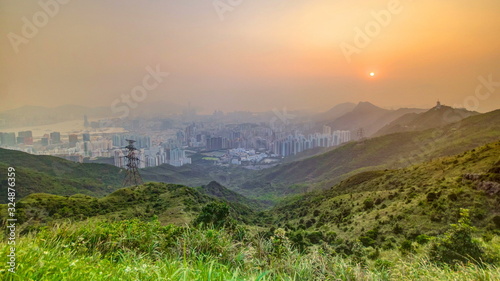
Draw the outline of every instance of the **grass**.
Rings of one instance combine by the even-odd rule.
[[[393,250],[381,254],[389,260],[370,260],[360,261],[356,258],[329,254],[320,247],[301,253],[289,244],[287,239],[277,233],[269,239],[248,235],[240,240],[235,239],[229,230],[209,229],[200,229],[192,227],[180,227],[172,225],[161,226],[158,221],[144,222],[133,220],[110,222],[88,220],[83,222],[75,223],[66,222],[55,224],[37,233],[32,233],[18,238],[16,247],[18,267],[15,274],[7,272],[5,268],[0,269],[0,279],[5,280],[34,280],[38,281],[51,280],[248,280],[500,280],[500,269],[494,265],[463,264],[454,269],[446,266],[440,266],[430,262],[424,254],[403,255]],[[4,241],[0,245],[2,257],[7,255],[9,247]]]

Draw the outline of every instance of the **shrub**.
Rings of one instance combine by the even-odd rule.
[[[368,198],[363,201],[363,203],[364,209],[367,210],[373,208],[374,204],[374,203],[373,199],[369,198]]]
[[[415,248],[411,241],[410,240],[406,240],[402,242],[400,247],[399,250],[404,254],[413,253],[415,252]]]
[[[460,218],[457,224],[452,224],[451,229],[435,241],[430,249],[429,254],[431,260],[437,263],[444,263],[454,265],[461,263],[473,262],[474,263],[481,263],[484,257],[484,251],[480,245],[472,236],[475,228],[470,225],[469,213],[469,209],[460,209]]]
[[[417,243],[421,245],[425,244],[430,241],[431,237],[424,234],[420,234],[422,235],[418,235],[415,239]]]
[[[216,228],[220,228],[226,225],[230,222],[229,217],[229,208],[227,204],[218,202],[212,202],[203,207],[201,212],[198,216],[193,222],[196,226],[202,224],[206,226],[212,226]]]

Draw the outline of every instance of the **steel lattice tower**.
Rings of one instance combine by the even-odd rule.
[[[135,141],[133,140],[128,140],[127,138],[127,140],[129,144],[125,147],[128,151],[127,156],[123,156],[127,159],[127,170],[125,178],[123,184],[124,187],[129,186],[137,186],[143,183],[141,176],[140,176],[138,168],[140,160],[137,156],[136,150],[137,152],[137,150],[134,146]]]

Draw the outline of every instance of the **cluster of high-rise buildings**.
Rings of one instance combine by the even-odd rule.
[[[158,166],[162,164],[169,164],[173,166],[179,167],[186,164],[191,164],[191,158],[186,157],[185,150],[177,147],[171,148],[165,148],[162,146],[154,147],[150,149],[145,149],[141,148],[134,151],[135,155],[139,160],[138,168],[153,167]],[[125,157],[128,151],[121,149],[115,149],[113,153],[115,166],[125,168],[127,163],[127,161]]]
[[[141,148],[148,149],[152,146],[151,137],[149,136],[138,135],[128,134],[120,134],[122,135],[114,134],[112,138],[112,142],[113,146],[118,147],[124,147],[128,145],[128,141],[126,140],[133,140],[135,141],[134,145],[136,146],[134,147],[141,149]]]
[[[351,140],[351,131],[343,131],[337,130],[332,132],[330,128],[325,126],[323,132],[324,133],[318,133],[306,135],[300,134],[297,133],[278,140],[273,143],[273,152],[278,155],[284,157],[295,155],[306,150],[318,147],[329,147],[336,146]]]

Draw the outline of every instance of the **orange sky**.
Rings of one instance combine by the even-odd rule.
[[[22,36],[23,16],[31,21],[34,14],[43,10],[36,1],[3,0],[0,6],[0,97],[0,110],[29,105],[55,106],[65,104],[77,104],[91,106],[108,106],[121,95],[130,93],[131,89],[140,84],[146,72],[145,67],[158,65],[171,75],[148,94],[147,102],[162,101],[183,105],[189,103],[208,112],[215,110],[269,110],[275,108],[325,110],[341,102],[370,101],[383,107],[430,107],[439,98],[443,103],[485,111],[500,108],[500,85],[491,92],[484,92],[480,99],[474,96],[480,77],[500,82],[500,18],[500,0],[471,1],[459,0],[426,1],[361,0],[345,1],[319,0],[315,1],[297,0],[244,0],[220,19],[212,1],[151,1],[113,0],[67,1],[32,38],[17,46],[19,53],[15,52],[9,34]],[[340,46],[345,43],[355,47],[355,29],[365,30],[374,20],[373,12],[389,11],[388,6],[397,2],[398,12],[370,38],[370,42],[347,60]],[[368,76],[373,70],[375,77]]]

